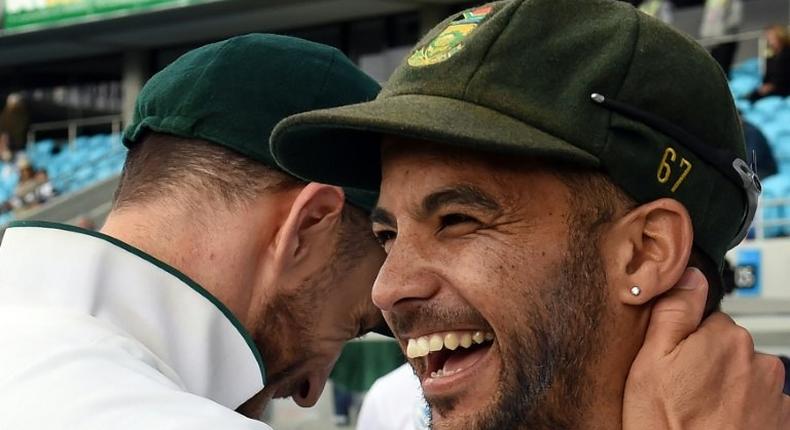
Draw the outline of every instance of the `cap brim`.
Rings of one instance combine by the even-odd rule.
[[[445,97],[422,95],[400,95],[380,98],[371,102],[299,114],[283,120],[272,133],[271,149],[275,160],[283,169],[300,178],[312,181],[376,191],[380,181],[380,137],[388,135],[429,141],[483,152],[544,158],[597,168],[600,162],[595,156],[539,129],[507,115],[469,102]]]

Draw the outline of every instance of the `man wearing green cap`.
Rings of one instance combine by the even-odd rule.
[[[381,317],[370,300],[370,287],[384,255],[373,239],[361,207],[369,208],[371,194],[314,183],[307,184],[273,168],[265,140],[275,122],[286,115],[306,110],[372,99],[378,87],[335,50],[290,38],[252,35],[213,44],[188,53],[149,81],[138,100],[135,119],[124,136],[130,151],[111,215],[100,234],[47,223],[17,223],[7,230],[0,252],[0,343],[0,429],[264,429],[268,427],[231,411],[237,408],[254,416],[261,402],[273,396],[291,396],[303,406],[314,404],[344,341],[376,326]],[[635,421],[634,429],[657,421],[651,417]],[[661,360],[651,360],[645,367],[660,368]]]
[[[756,208],[760,184],[745,161],[743,136],[724,74],[708,54],[690,39],[623,3],[605,0],[518,0],[496,2],[454,15],[433,29],[399,68],[374,102],[296,115],[279,124],[271,138],[275,161],[296,177],[381,192],[372,216],[374,232],[388,255],[374,286],[373,299],[402,345],[421,382],[435,429],[570,429],[663,428],[789,428],[789,399],[781,394],[782,368],[777,358],[754,354],[749,334],[719,312],[708,318],[696,334],[686,329],[718,308],[723,294],[720,271],[725,252],[743,240]],[[650,315],[654,300],[676,284],[691,287],[689,266],[699,267],[711,286],[676,290],[673,297],[689,304]],[[685,391],[689,381],[702,381],[709,391]],[[659,320],[669,318],[684,322],[655,329]],[[701,365],[683,368],[686,358]],[[738,370],[721,372],[730,361]],[[755,392],[753,380],[765,383]]]
[[[382,323],[381,315],[371,302],[370,289],[384,255],[371,234],[367,215],[359,206],[368,207],[367,195],[337,187],[300,181],[273,167],[267,140],[276,122],[292,113],[373,99],[379,87],[337,50],[297,39],[268,35],[249,35],[202,47],[181,57],[148,82],[138,97],[134,119],[123,137],[129,151],[112,210],[100,234],[50,223],[22,222],[9,226],[0,249],[0,429],[265,429],[269,427],[233,411],[239,407],[255,415],[263,400],[291,396],[303,407],[315,404],[344,343]]]

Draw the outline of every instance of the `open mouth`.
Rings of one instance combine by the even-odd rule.
[[[416,361],[422,359],[420,369],[422,374],[420,379],[437,382],[440,380],[454,376],[472,368],[485,357],[486,353],[491,349],[495,337],[493,333],[485,331],[453,331],[449,332],[436,333],[408,340],[406,354],[409,359]]]

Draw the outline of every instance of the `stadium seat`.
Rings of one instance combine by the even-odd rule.
[[[761,129],[765,126],[764,125],[770,122],[768,115],[764,112],[752,109],[751,111],[744,113],[743,118],[747,121]]]
[[[734,66],[731,71],[731,75],[733,79],[739,76],[755,76],[759,77],[761,74],[760,67],[760,63],[759,59],[755,57],[744,61]]]
[[[778,111],[785,107],[784,98],[777,96],[769,96],[756,101],[753,106],[754,110],[764,113],[769,118],[774,118]]]
[[[750,76],[738,76],[729,81],[730,89],[734,98],[741,98],[745,97],[753,91],[759,86],[760,82],[759,77],[755,78]]]
[[[735,102],[737,109],[742,113],[740,114],[745,114],[749,113],[752,109],[752,104],[749,100],[743,99],[736,99]]]
[[[777,199],[786,199],[790,198],[790,175],[786,174],[780,174],[766,178],[763,182],[763,191],[761,201],[763,221],[767,223],[783,220],[787,220],[790,215],[790,205],[785,204],[777,205],[771,204],[771,201]],[[769,225],[765,227],[764,232],[766,238],[779,237],[784,235],[790,232],[790,227]]]

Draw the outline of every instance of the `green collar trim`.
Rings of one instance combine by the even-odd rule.
[[[8,224],[7,228],[24,227],[34,227],[61,230],[88,235],[104,240],[133,254],[145,260],[177,278],[208,300],[219,309],[240,333],[251,350],[260,368],[263,384],[266,385],[266,370],[262,357],[251,336],[238,319],[226,306],[210,293],[197,283],[178,270],[156,258],[128,244],[113,237],[97,232],[83,229],[75,226],[43,221],[15,221]]]

